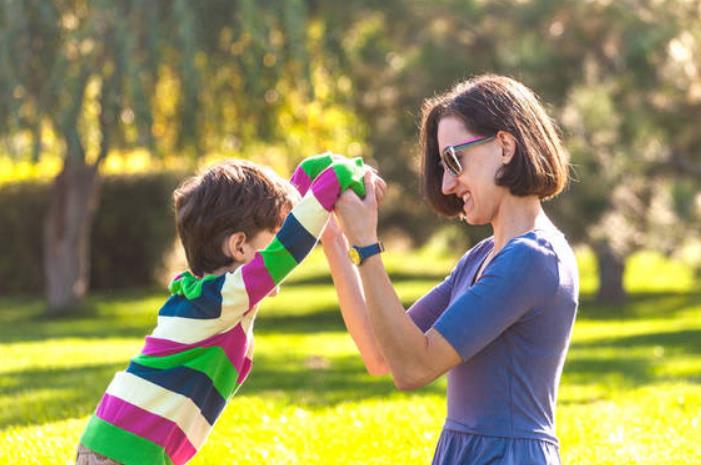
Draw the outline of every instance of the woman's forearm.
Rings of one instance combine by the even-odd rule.
[[[369,373],[375,375],[387,374],[389,371],[376,338],[373,333],[368,317],[368,313],[361,283],[357,270],[347,257],[348,243],[342,234],[322,242],[324,252],[328,261],[335,288],[338,296],[339,304],[344,322],[359,351],[365,365]]]
[[[397,387],[401,389],[414,389],[422,386],[433,380],[439,374],[432,365],[429,339],[416,325],[406,313],[385,269],[380,254],[370,258],[359,267],[361,281],[363,286],[370,324]]]

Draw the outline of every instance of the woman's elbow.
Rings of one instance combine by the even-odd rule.
[[[422,377],[408,374],[394,373],[392,375],[393,382],[396,388],[401,391],[413,391],[423,387],[431,381]]]
[[[424,384],[418,382],[413,380],[406,380],[395,378],[393,378],[393,382],[395,386],[398,390],[407,392],[408,391],[413,391],[418,389],[424,386]]]
[[[380,359],[374,359],[372,360],[366,360],[365,364],[367,372],[372,376],[379,376],[386,375],[390,373],[389,369],[384,360]]]

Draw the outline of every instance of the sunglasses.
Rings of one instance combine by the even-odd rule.
[[[440,153],[440,161],[442,166],[452,177],[459,177],[463,170],[460,160],[459,153],[472,146],[478,145],[493,140],[495,136],[486,137],[482,136],[478,136],[468,140],[468,141],[455,145],[445,147]]]

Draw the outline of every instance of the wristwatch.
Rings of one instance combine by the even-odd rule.
[[[368,258],[372,256],[380,253],[385,250],[382,242],[378,242],[373,244],[363,247],[352,245],[348,252],[348,255],[352,263],[357,266],[361,264]]]

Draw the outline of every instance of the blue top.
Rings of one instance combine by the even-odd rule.
[[[558,387],[578,304],[578,270],[574,253],[560,231],[537,229],[511,239],[485,268],[480,279],[473,283],[478,270],[494,244],[492,237],[482,241],[464,255],[449,276],[409,309],[409,315],[424,332],[433,326],[462,356],[463,362],[448,372],[448,413],[445,429],[455,431],[493,437],[544,441],[557,446],[558,441],[555,435],[554,414]]]

